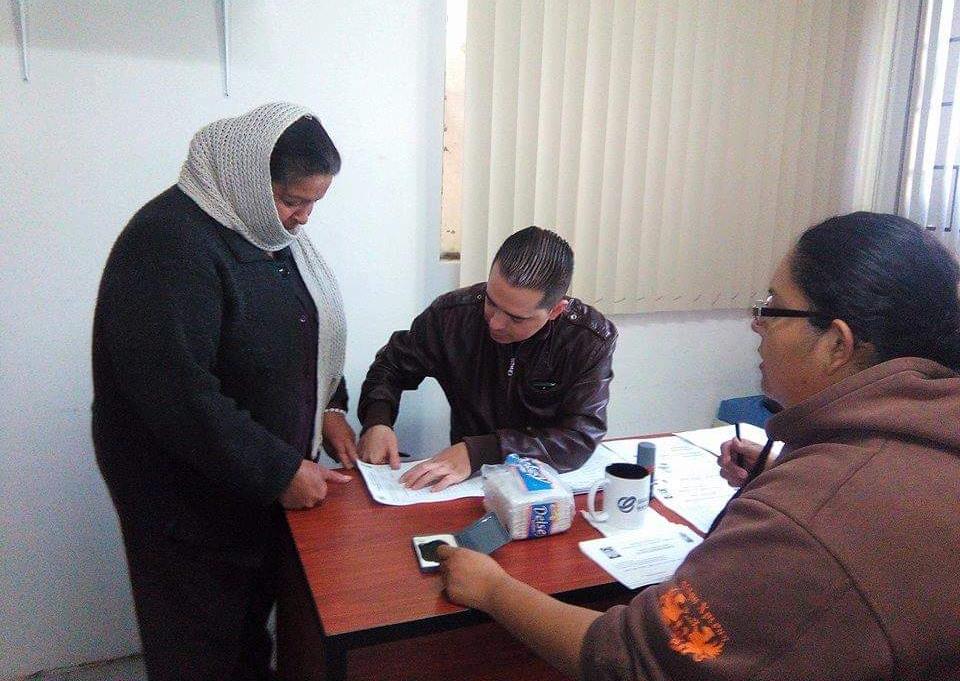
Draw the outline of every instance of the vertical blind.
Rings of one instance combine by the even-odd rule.
[[[463,284],[484,280],[495,250],[509,234],[532,223],[557,230],[574,246],[576,262],[572,293],[609,313],[744,307],[765,290],[770,272],[800,230],[830,215],[866,206],[872,194],[889,59],[885,47],[892,42],[891,2],[830,0],[568,0],[470,0],[467,19],[461,278]]]
[[[935,232],[942,241],[957,252],[960,245],[957,235],[960,225],[957,202],[957,182],[960,159],[960,106],[956,105],[960,56],[960,18],[954,0],[930,0],[922,5],[913,78],[906,159],[903,165],[899,212]]]

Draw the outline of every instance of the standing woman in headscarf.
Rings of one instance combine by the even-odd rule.
[[[284,523],[282,509],[307,508],[322,502],[329,481],[344,482],[350,479],[314,463],[321,444],[347,466],[355,451],[355,436],[344,417],[348,399],[343,379],[345,322],[340,294],[332,274],[302,228],[340,168],[340,155],[317,118],[303,107],[278,102],[205,126],[194,137],[178,183],[142,207],[121,233],[106,264],[98,296],[93,335],[93,434],[98,462],[120,519],[147,670],[150,679],[268,679],[272,642],[265,625],[275,597],[278,537]]]

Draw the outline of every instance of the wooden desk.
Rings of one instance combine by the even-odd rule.
[[[290,533],[283,555],[282,579],[277,618],[279,672],[284,679],[347,679],[347,652],[489,621],[484,614],[451,604],[443,596],[440,576],[419,572],[411,541],[412,536],[461,530],[485,513],[481,498],[408,506],[385,506],[373,501],[357,471],[352,472],[354,479],[346,485],[331,484],[328,498],[316,509],[287,513]],[[583,605],[626,602],[632,594],[579,551],[578,542],[600,536],[578,513],[569,531],[549,537],[508,543],[493,555],[509,574],[562,600]],[[476,634],[505,644],[511,640],[494,623]],[[472,635],[463,640],[451,639],[448,645],[478,645]],[[655,501],[654,507],[673,521],[682,520]],[[540,671],[530,678],[550,678],[548,668],[537,661]],[[587,495],[576,495],[577,509],[583,509]],[[385,673],[368,678],[396,678]],[[451,652],[456,657],[465,652],[462,648]],[[351,654],[351,679],[355,672]]]

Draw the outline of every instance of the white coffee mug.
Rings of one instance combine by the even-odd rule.
[[[613,526],[626,529],[636,529],[642,527],[645,509],[649,506],[650,488],[650,472],[643,466],[631,463],[614,463],[605,467],[605,477],[595,483],[590,489],[587,502],[588,513],[593,522],[607,522]],[[604,487],[604,510],[597,511],[595,504],[596,493]]]

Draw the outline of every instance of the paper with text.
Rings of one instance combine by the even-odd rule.
[[[611,525],[607,522],[602,522],[594,521],[586,510],[581,511],[582,517],[592,526],[603,535],[607,537],[614,537],[634,533],[640,531],[652,534],[660,534],[671,529],[675,524],[668,520],[651,507],[647,507],[644,511],[644,519],[642,527],[637,529],[626,529]]]
[[[673,436],[662,436],[655,438],[632,438],[613,440],[603,442],[602,446],[613,452],[616,456],[618,461],[636,463],[637,449],[638,444],[642,442],[649,442],[654,443],[657,447],[658,455],[662,446],[666,447]]]
[[[735,437],[735,425],[728,425],[719,427],[695,430],[677,433],[677,436],[710,452],[715,456],[720,456],[721,452],[720,448],[723,443]],[[762,445],[766,443],[768,438],[763,429],[748,423],[741,423],[741,438]],[[782,442],[775,442],[771,451],[771,460],[778,455],[783,446]]]
[[[439,502],[468,497],[483,497],[482,480],[478,475],[437,492],[431,492],[429,487],[418,490],[409,489],[399,482],[400,476],[421,461],[402,462],[398,470],[393,470],[387,465],[376,465],[358,461],[356,465],[363,478],[372,497],[380,503],[388,505],[411,505],[421,503]]]
[[[669,531],[651,534],[643,529],[613,537],[605,537],[578,543],[581,551],[622,584],[632,589],[662,582],[671,577],[690,551],[703,540],[687,528],[672,524]]]
[[[724,507],[735,491],[720,475],[716,457],[700,447],[678,437],[659,439],[656,461],[656,470],[653,485],[655,498],[703,532],[707,532],[714,519]]]
[[[633,458],[625,458],[617,451],[610,449],[606,443],[601,443],[584,465],[578,469],[559,475],[560,479],[576,494],[586,493],[596,481],[604,477],[606,466],[613,463],[635,461],[635,444]]]

